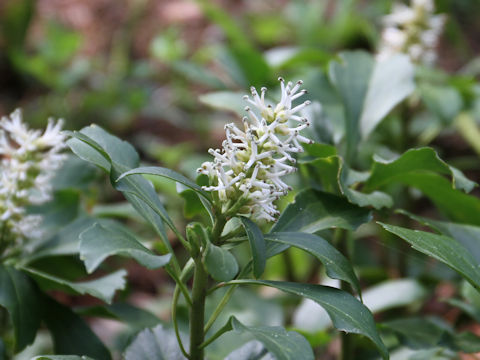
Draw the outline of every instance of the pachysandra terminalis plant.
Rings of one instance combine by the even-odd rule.
[[[319,285],[290,282],[259,280],[265,269],[267,259],[281,253],[292,246],[306,250],[326,266],[329,276],[348,282],[360,296],[358,281],[349,261],[326,240],[314,234],[299,232],[304,224],[297,226],[291,223],[291,212],[283,216],[274,202],[291,190],[284,177],[295,171],[295,156],[303,151],[302,144],[313,142],[301,133],[309,124],[302,111],[310,102],[299,99],[307,92],[301,89],[303,82],[290,83],[280,78],[281,98],[276,102],[269,102],[266,88],[251,88],[251,96],[245,96],[247,116],[242,119],[242,127],[232,123],[225,126],[226,137],[221,149],[209,149],[213,159],[201,165],[196,183],[170,169],[159,167],[139,167],[139,157],[131,145],[109,134],[98,126],[93,125],[72,133],[67,145],[81,158],[98,166],[109,173],[112,183],[155,230],[163,244],[164,255],[156,255],[131,237],[106,224],[99,224],[86,228],[80,235],[80,249],[87,268],[95,269],[107,256],[116,253],[131,257],[148,268],[164,267],[176,284],[172,300],[172,334],[178,344],[176,358],[195,360],[204,359],[209,350],[209,345],[225,333],[232,330],[251,334],[263,344],[262,353],[269,352],[277,358],[313,360],[314,354],[307,340],[301,334],[278,327],[254,326],[243,324],[232,316],[226,324],[217,324],[235,290],[241,284],[261,285],[277,288],[284,292],[311,299],[327,309],[335,327],[341,330],[366,335],[375,345],[386,360],[388,353],[377,332],[372,314],[356,297],[342,290]],[[182,184],[195,193],[206,211],[200,217],[204,222],[196,221],[188,224],[184,232],[177,229],[158,197],[151,183],[142,178],[145,174],[167,178]],[[189,259],[183,265],[173,250],[163,226],[169,227],[189,254]],[[189,311],[189,329],[188,346],[181,334],[178,323],[178,311],[182,298]],[[151,341],[151,335],[140,333],[123,355],[128,360],[137,359],[139,346]],[[206,318],[206,299],[224,287],[222,298]],[[250,257],[246,263],[239,263],[235,256],[237,251],[249,251]],[[297,202],[318,201],[318,193],[304,194]],[[271,222],[276,222],[270,232],[264,234],[261,229]],[[106,251],[103,255],[93,249],[97,242]],[[281,232],[285,222],[290,223],[290,232]],[[158,338],[157,343],[171,343],[171,339]],[[168,330],[154,336],[167,337]],[[246,243],[247,249],[239,246]]]
[[[42,215],[28,215],[25,208],[29,205],[45,203],[51,199],[52,189],[50,183],[57,169],[61,166],[65,159],[65,155],[61,152],[65,147],[65,135],[61,133],[62,119],[55,123],[53,119],[49,120],[47,127],[43,133],[39,130],[30,130],[22,120],[22,114],[20,110],[16,110],[8,117],[3,117],[0,122],[0,255],[7,255],[28,240],[33,240],[42,235],[37,229],[42,220]]]
[[[433,63],[436,59],[436,47],[446,19],[444,15],[434,15],[435,8],[433,0],[411,0],[410,7],[404,4],[399,3],[395,3],[391,14],[387,15],[383,18],[384,29],[382,33],[382,39],[378,56],[380,60],[391,56],[398,53],[403,53],[408,55],[413,62],[429,65]]]

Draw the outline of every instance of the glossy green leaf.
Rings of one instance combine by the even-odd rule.
[[[182,175],[170,169],[159,167],[140,167],[128,171],[122,174],[117,180],[118,181],[125,177],[135,174],[145,174],[159,176],[167,178],[178,182],[195,191],[206,199],[210,201],[210,194],[202,189],[201,187],[189,179]]]
[[[151,329],[146,329],[139,333],[126,349],[122,357],[126,360],[186,360],[179,347],[177,339],[173,330],[165,328],[163,325],[159,325]],[[188,341],[182,340],[184,346],[188,346]]]
[[[125,270],[119,270],[113,273],[94,280],[79,282],[72,282],[44,272],[31,268],[21,268],[26,272],[27,272],[44,288],[48,290],[52,289],[75,293],[81,295],[88,294],[98,298],[110,304],[117,290],[121,290],[125,288],[126,282],[125,278],[127,274]]]
[[[61,304],[50,298],[45,298],[46,305],[43,312],[44,316],[43,319],[52,336],[54,344],[54,351],[58,354],[67,354],[90,357],[96,360],[111,360],[111,356],[108,350],[105,346],[95,334],[82,319],[69,308]]]
[[[208,243],[206,251],[204,257],[204,263],[207,271],[215,280],[220,281],[228,281],[233,279],[237,275],[239,268],[238,264],[235,257],[227,250],[221,247]]]
[[[361,295],[361,290],[360,285],[353,269],[349,261],[327,241],[319,236],[300,232],[280,232],[278,233],[271,233],[266,235],[265,239],[269,241],[282,243],[299,248],[306,251],[315,257],[324,264],[328,276],[335,279],[339,279],[350,283],[357,293]]]
[[[256,278],[259,278],[263,273],[265,269],[266,263],[266,246],[263,234],[258,225],[249,219],[241,216],[240,218],[245,229],[249,242],[253,260],[253,273]]]
[[[142,265],[150,269],[155,269],[166,265],[170,260],[172,254],[162,255],[156,255],[150,250],[145,247],[134,238],[129,232],[120,230],[119,228],[105,227],[97,223],[80,234],[80,257],[85,263],[86,268],[89,273],[93,272],[108,256],[116,255],[133,258]]]
[[[418,216],[405,211],[398,211],[401,213],[405,214],[411,218],[443,234],[451,237],[460,242],[472,255],[480,265],[480,226],[476,226],[436,220]]]
[[[329,228],[341,228],[349,230],[355,230],[358,226],[371,220],[371,214],[369,210],[362,208],[350,203],[345,199],[338,196],[323,192],[311,190],[306,190],[299,193],[296,197],[294,203],[289,204],[278,220],[276,224],[272,227],[271,232],[292,232],[296,231],[301,232],[312,233]]]
[[[272,355],[274,355],[277,360],[295,360],[299,359],[306,360],[314,360],[314,355],[311,347],[306,338],[294,331],[288,331],[281,327],[277,326],[273,327],[261,326],[246,326],[232,316],[227,325],[228,328],[237,332],[248,333],[255,339],[261,342]]]
[[[4,307],[8,312],[14,328],[15,342],[15,351],[20,351],[33,342],[40,324],[42,308],[42,297],[38,291],[34,283],[26,274],[8,266],[4,266],[0,264],[0,306]]]
[[[478,290],[480,290],[480,268],[477,261],[473,257],[471,253],[461,244],[453,238],[443,235],[439,235],[423,231],[413,230],[391,225],[384,224],[380,223],[386,230],[400,237],[404,240],[411,244],[413,248],[442,262],[458,272]]]
[[[325,309],[329,315],[335,327],[344,332],[361,334],[367,337],[374,343],[384,359],[389,359],[388,351],[378,334],[372,314],[365,305],[347,292],[331,287],[313,284],[307,284],[276,281],[252,280],[236,280],[234,284],[251,284],[268,286],[276,288],[285,292],[293,294],[313,300]]]

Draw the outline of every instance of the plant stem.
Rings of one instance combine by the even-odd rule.
[[[338,359],[341,360],[353,360],[353,350],[352,335],[344,332],[340,333],[341,346],[341,350]],[[334,244],[341,253],[349,260],[348,241],[348,233],[345,229],[336,228],[334,235]],[[341,280],[340,288],[347,292],[351,292],[349,284]]]
[[[218,242],[221,236],[223,230],[227,221],[227,219],[223,216],[218,216],[214,224],[214,226],[212,230],[211,241],[214,245],[218,245]]]
[[[205,307],[206,291],[208,276],[204,268],[201,259],[200,255],[195,261],[195,267],[193,283],[192,298],[192,305],[190,311],[190,360],[203,360],[204,356],[204,350],[200,346],[204,341],[205,334],[204,329]]]

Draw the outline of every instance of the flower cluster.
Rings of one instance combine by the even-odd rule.
[[[300,143],[313,143],[310,139],[300,135],[300,131],[310,125],[307,119],[298,115],[299,111],[311,103],[306,101],[296,106],[291,105],[293,101],[305,94],[306,90],[300,90],[302,80],[294,84],[289,81],[286,85],[283,79],[279,78],[281,85],[281,101],[273,107],[265,99],[266,88],[261,88],[260,95],[254,87],[251,88],[252,99],[247,95],[243,98],[253,106],[244,108],[249,116],[243,118],[243,130],[232,123],[225,125],[226,139],[222,145],[223,149],[209,149],[209,153],[214,156],[214,162],[206,162],[196,171],[209,176],[210,186],[205,186],[204,190],[213,192],[214,196],[222,205],[222,212],[226,212],[234,208],[236,213],[248,215],[257,220],[274,221],[279,212],[273,202],[279,197],[286,194],[291,188],[280,178],[297,170],[292,164],[296,163],[292,154],[302,152],[303,148]]]
[[[51,199],[51,187],[50,182],[55,172],[65,159],[65,155],[59,152],[65,147],[65,135],[61,134],[62,120],[55,123],[51,118],[43,134],[38,130],[30,130],[22,121],[21,110],[17,110],[8,117],[3,117],[0,121],[0,227],[2,231],[0,235],[0,245],[10,242],[17,242],[36,235],[36,228],[41,220],[41,215],[26,215],[26,206],[30,204],[39,204]]]
[[[383,21],[385,26],[382,35],[382,42],[378,58],[383,59],[397,53],[403,53],[408,54],[412,61],[417,63],[432,64],[436,58],[436,54],[435,50],[445,22],[445,15],[433,15],[434,11],[434,5],[433,0],[411,0],[411,7],[401,4],[394,4],[392,13],[384,17]]]

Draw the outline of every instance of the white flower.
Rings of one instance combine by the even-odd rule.
[[[274,221],[279,212],[273,202],[281,196],[286,194],[291,188],[280,178],[297,170],[293,165],[295,161],[292,154],[304,151],[300,143],[313,143],[310,139],[300,135],[300,131],[310,125],[307,119],[299,115],[299,111],[311,103],[307,101],[295,106],[291,103],[307,92],[300,89],[302,82],[284,84],[284,79],[280,78],[281,86],[281,100],[274,106],[270,105],[265,98],[266,88],[261,88],[260,95],[253,86],[251,90],[252,97],[247,96],[243,98],[253,106],[244,108],[249,116],[243,118],[243,129],[239,129],[235,124],[231,123],[225,126],[226,138],[222,145],[223,149],[209,149],[209,153],[214,157],[214,162],[206,162],[196,171],[209,176],[210,185],[203,188],[214,193],[214,199],[220,201],[222,213],[227,213],[235,209],[237,213],[249,215],[256,220],[265,219],[269,221]]]
[[[9,117],[3,117],[0,121],[0,227],[3,231],[0,237],[0,249],[4,244],[2,242],[18,243],[23,240],[38,236],[38,226],[42,219],[39,215],[25,215],[25,207],[30,204],[39,204],[51,199],[51,187],[50,182],[65,158],[60,152],[65,146],[65,135],[61,134],[62,121],[54,122],[51,118],[43,134],[40,130],[31,130],[23,123],[21,111],[16,109]]]
[[[419,63],[430,64],[434,62],[436,58],[436,54],[435,50],[445,22],[445,15],[433,15],[434,11],[434,5],[433,0],[412,0],[410,8],[403,4],[394,4],[392,13],[383,18],[383,22],[385,27],[382,33],[382,41],[378,57],[381,60],[398,53],[404,53],[408,55],[413,62]]]

